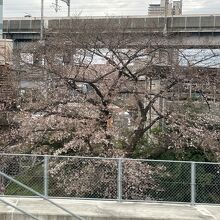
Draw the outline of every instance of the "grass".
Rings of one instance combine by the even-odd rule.
[[[16,176],[15,177],[16,180],[26,185],[36,191],[42,194],[44,191],[44,180],[43,169],[42,165],[38,165],[30,169],[24,173],[20,174]],[[13,182],[10,182],[6,187],[5,193],[3,194],[8,195],[14,195],[31,196],[35,196],[35,194],[29,191],[24,188]]]

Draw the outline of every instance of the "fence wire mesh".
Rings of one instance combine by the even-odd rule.
[[[113,160],[101,159],[75,158],[61,158],[51,157],[49,160],[49,190],[48,195],[55,197],[67,197],[90,198],[115,199],[117,198],[117,161]]]
[[[197,163],[196,166],[196,202],[199,203],[209,203],[220,204],[220,164],[211,164]]]
[[[108,199],[122,201],[131,200],[135,200],[153,202],[181,202],[194,204],[194,202],[199,203],[211,203],[220,204],[220,164],[214,163],[204,163],[165,161],[141,160],[104,158],[68,157],[20,155],[8,155],[4,154],[0,156],[0,171],[10,176],[38,192],[46,196],[58,198],[64,197],[69,198],[98,199]],[[0,177],[0,193],[9,196],[36,196],[30,192],[1,176]]]
[[[127,160],[124,162],[123,185],[123,199],[132,200],[162,201],[183,202],[190,202],[191,177],[190,172],[191,167],[189,163],[160,162],[152,161],[137,161]]]
[[[44,162],[44,157],[42,156],[33,156],[9,155],[0,155],[0,171],[12,177],[22,183],[30,187],[36,191],[42,194],[44,193],[44,168],[43,170]],[[34,196],[34,194],[32,193],[12,182],[3,177],[0,177],[0,188],[1,194],[7,195],[30,196]]]

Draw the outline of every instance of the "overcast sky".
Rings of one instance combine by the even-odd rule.
[[[98,16],[113,15],[147,15],[148,3],[159,3],[161,0],[71,0],[71,15],[81,15],[90,16],[94,15]],[[23,16],[26,14],[30,14],[33,16],[40,16],[40,4],[41,0],[4,0],[4,17],[10,17]],[[220,0],[183,0],[183,14],[220,14]],[[59,0],[60,9],[58,13],[55,13],[54,6],[55,0],[45,0],[45,16],[63,16],[67,15],[67,8],[65,4]]]

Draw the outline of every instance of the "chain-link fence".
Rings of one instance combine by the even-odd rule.
[[[214,163],[185,162],[173,161],[139,160],[120,158],[116,159],[110,158],[75,157],[67,156],[19,155],[3,154],[0,157],[0,171],[12,177],[16,180],[28,186],[41,194],[49,197],[64,198],[99,199],[126,201],[171,202],[179,202],[195,204],[196,203],[211,203],[220,204],[220,164]],[[18,185],[0,176],[0,193],[6,196],[35,196],[35,195]]]

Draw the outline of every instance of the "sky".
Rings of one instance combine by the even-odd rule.
[[[148,5],[150,3],[159,3],[161,0],[71,0],[71,16],[78,16],[80,15],[85,16],[107,16],[114,15],[112,16],[125,15],[147,15]],[[33,16],[40,16],[40,8],[41,0],[4,0],[4,17],[21,17],[29,14]],[[220,14],[220,0],[183,0],[183,14]],[[58,12],[56,14],[54,7],[55,0],[44,0],[44,4],[45,10],[44,9],[45,16],[67,16],[67,8],[64,2],[58,0],[60,7]]]

